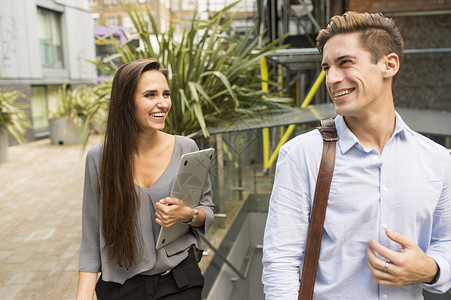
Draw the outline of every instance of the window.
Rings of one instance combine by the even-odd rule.
[[[119,26],[120,24],[119,17],[117,16],[113,16],[111,17],[106,17],[105,23],[107,24],[104,24],[108,27],[112,27]]]
[[[95,0],[89,0],[89,5],[92,6],[96,6],[97,5],[97,1]]]
[[[114,5],[118,4],[118,0],[105,0],[104,3],[105,4],[109,5],[107,4],[113,4]]]
[[[60,21],[61,17],[60,13],[41,8],[38,8],[38,33],[40,48],[41,62],[44,67],[57,68],[63,68],[63,50],[62,46],[61,23]]]
[[[58,89],[61,87],[58,85],[50,85],[46,86],[32,86],[31,91],[31,106],[33,129],[38,137],[40,132],[47,131],[49,126],[48,117],[48,111],[50,110],[55,111],[58,99]]]
[[[171,4],[172,13],[173,12],[178,12],[179,10],[179,1],[181,0],[173,0]]]
[[[99,40],[95,40],[96,61],[101,61],[105,58],[117,53],[115,47],[112,45],[107,43],[107,42]],[[109,74],[105,72],[100,69],[97,69],[97,76],[108,76]],[[119,40],[121,38],[120,37],[116,35],[112,35],[107,37],[107,39],[111,39],[111,38]],[[116,61],[112,61],[116,63],[119,67],[120,63]]]

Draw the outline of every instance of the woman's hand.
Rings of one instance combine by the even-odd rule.
[[[79,278],[77,291],[76,298],[78,300],[91,300],[93,299],[98,275],[97,273],[79,272]]]
[[[194,210],[191,208],[186,206],[180,199],[167,197],[156,203],[156,213],[155,211],[156,218],[156,222],[160,225],[164,227],[169,227],[178,222],[189,222],[192,218],[194,214]]]

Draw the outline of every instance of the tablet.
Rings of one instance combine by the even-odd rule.
[[[171,192],[170,197],[178,198],[187,206],[193,208],[199,204],[205,183],[207,179],[209,170],[215,149],[211,148],[183,154],[180,160],[175,180]],[[161,227],[159,235],[157,240],[156,249],[159,249],[172,242],[189,231],[190,225],[179,222],[169,227]]]

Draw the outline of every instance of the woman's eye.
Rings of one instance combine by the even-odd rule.
[[[153,97],[155,96],[155,93],[147,93],[144,95],[146,98]]]
[[[167,92],[163,94],[165,97],[170,97],[170,92]]]

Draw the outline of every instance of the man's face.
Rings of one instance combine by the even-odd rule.
[[[328,40],[323,49],[323,56],[322,67],[326,74],[326,83],[330,96],[334,103],[336,113],[343,116],[361,117],[374,111],[377,107],[379,97],[384,96],[387,91],[387,87],[391,89],[390,84],[387,84],[383,74],[385,67],[383,58],[376,65],[372,62],[370,53],[359,45],[359,41],[360,33],[347,33],[334,36]]]

